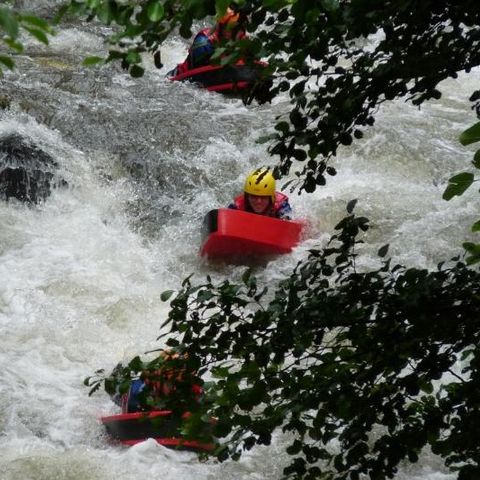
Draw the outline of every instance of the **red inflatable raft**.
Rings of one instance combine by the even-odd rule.
[[[260,77],[259,72],[266,65],[260,62],[254,65],[247,65],[241,62],[235,65],[228,65],[224,66],[216,65],[209,65],[192,69],[188,69],[186,61],[167,74],[168,78],[173,81],[188,81],[196,84],[210,91],[226,93],[241,91],[250,88]]]
[[[127,413],[101,417],[101,421],[105,426],[108,434],[115,440],[126,446],[131,446],[144,441],[149,438],[153,438],[157,442],[166,447],[182,450],[210,452],[214,450],[216,446],[214,442],[207,442],[183,439],[180,432],[181,421],[178,417],[174,416],[171,411],[166,410],[164,411],[155,411],[147,412]]]
[[[232,209],[223,209],[209,211],[204,220],[204,239],[201,249],[201,255],[213,258],[219,258],[274,255],[289,253],[300,241],[304,222],[283,220]]]

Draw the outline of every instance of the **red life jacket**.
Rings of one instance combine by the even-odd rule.
[[[269,216],[276,216],[283,202],[288,201],[288,197],[284,194],[280,192],[275,192],[275,201],[273,207]],[[244,211],[246,210],[245,201],[245,194],[243,193],[234,198],[234,203],[237,209]]]

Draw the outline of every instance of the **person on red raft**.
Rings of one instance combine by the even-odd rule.
[[[143,411],[163,409],[187,411],[190,403],[198,403],[202,401],[203,393],[202,387],[193,381],[196,372],[188,372],[187,365],[188,355],[175,353],[169,350],[159,352],[159,369],[141,373],[140,377],[131,381],[130,386],[127,393],[122,395],[118,394],[111,399],[122,408],[122,413],[133,413]],[[154,403],[146,402],[148,396]]]
[[[229,208],[236,209],[248,212],[277,218],[287,220],[291,220],[292,210],[287,196],[280,192],[276,192],[276,181],[270,169],[266,168],[259,168],[249,174],[245,181],[244,192],[235,198],[234,203],[230,204]]]
[[[228,7],[226,14],[218,19],[214,27],[208,27],[197,33],[189,50],[187,58],[183,63],[178,65],[175,70],[170,73],[173,76],[182,73],[183,70],[198,68],[210,64],[210,59],[218,45],[229,40],[240,40],[246,36],[244,25],[246,18],[244,14],[236,12]]]

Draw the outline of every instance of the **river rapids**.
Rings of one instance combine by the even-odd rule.
[[[237,461],[199,463],[195,454],[168,450],[150,440],[128,449],[110,444],[97,417],[117,410],[105,393],[89,398],[82,380],[99,368],[111,369],[117,362],[156,347],[159,328],[169,309],[160,299],[161,291],[178,288],[182,279],[193,273],[199,282],[208,274],[214,279],[239,278],[245,267],[209,264],[198,256],[202,218],[208,210],[227,205],[240,190],[245,176],[253,167],[275,164],[257,138],[272,131],[273,117],[288,110],[288,97],[278,98],[272,104],[244,106],[241,101],[166,80],[165,73],[185,57],[187,42],[179,37],[170,38],[162,52],[165,68],[156,70],[152,58],[145,57],[145,76],[136,80],[114,65],[90,68],[80,66],[84,56],[105,54],[106,26],[77,23],[59,27],[48,48],[26,38],[26,52],[16,57],[16,69],[0,78],[0,96],[9,98],[10,107],[0,111],[0,139],[19,138],[44,152],[56,164],[53,174],[58,185],[45,200],[33,206],[14,199],[0,202],[0,476],[1,480],[130,480],[154,478],[245,480],[277,480],[290,459],[282,452],[288,439],[277,434],[271,446],[254,448]],[[395,263],[429,268],[462,252],[461,243],[469,237],[469,226],[478,219],[479,199],[475,189],[446,203],[441,197],[449,176],[468,168],[473,150],[460,146],[457,136],[476,120],[467,99],[480,80],[480,71],[441,84],[442,98],[419,109],[400,100],[384,106],[365,138],[340,151],[334,163],[339,174],[312,195],[289,194],[295,216],[309,222],[308,238],[292,253],[255,270],[261,280],[271,284],[288,274],[309,248],[324,245],[351,199],[358,198],[356,213],[369,217],[371,224],[359,262],[362,268],[377,266],[376,250],[388,242]],[[427,451],[416,465],[401,465],[399,480],[454,480],[439,460]],[[42,1],[38,10],[50,11],[55,2]]]

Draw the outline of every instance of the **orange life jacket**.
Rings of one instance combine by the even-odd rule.
[[[156,396],[163,397],[170,395],[176,390],[175,382],[182,382],[184,379],[184,370],[176,370],[171,369],[167,370],[163,369],[155,370],[149,375],[156,377],[154,381],[148,377],[144,378],[144,383],[151,388]],[[191,386],[191,391],[198,400],[203,392],[202,387],[193,383]]]

